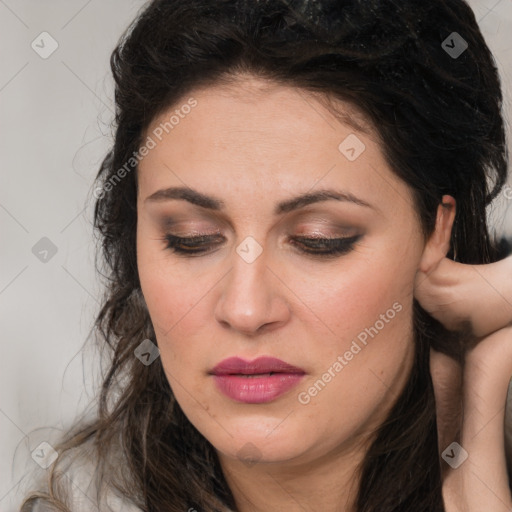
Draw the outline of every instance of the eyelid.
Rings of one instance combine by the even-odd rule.
[[[357,234],[353,236],[329,237],[293,236],[287,236],[288,242],[296,249],[300,251],[303,255],[318,259],[328,260],[338,258],[349,253],[354,249],[354,245],[363,237],[363,234]],[[163,240],[166,242],[166,249],[181,257],[197,257],[208,254],[215,251],[215,243],[212,247],[212,240],[215,236],[208,236],[181,237],[170,234],[166,234]],[[314,241],[318,241],[319,245],[314,246]],[[196,243],[198,242],[207,242],[205,243]],[[220,238],[224,238],[221,234]],[[185,246],[185,248],[179,246]]]
[[[330,224],[330,226],[309,226],[301,223],[297,228],[292,226],[286,229],[295,233],[294,236],[302,236],[324,238],[334,238],[347,237],[361,230],[354,225],[346,226],[333,224],[332,222],[322,221],[326,224]],[[174,236],[186,238],[222,235],[221,228],[203,229],[186,228],[182,230],[178,229],[175,231],[175,227],[177,223],[171,222],[163,222],[161,228],[164,233],[168,233]],[[319,220],[315,219],[316,223]]]
[[[272,227],[272,231],[279,229],[292,230],[300,232],[305,230],[308,234],[318,231],[323,236],[345,236],[346,232],[351,233],[363,227],[360,218],[351,216],[339,218],[334,212],[310,210],[314,205],[310,205],[303,210],[287,215],[281,219]],[[209,212],[203,215],[201,211],[192,215],[181,213],[174,214],[167,212],[156,218],[162,232],[171,232],[177,236],[176,230],[182,236],[204,236],[219,233],[225,230],[236,233],[236,229],[230,221],[214,212]],[[332,235],[323,232],[333,232]]]

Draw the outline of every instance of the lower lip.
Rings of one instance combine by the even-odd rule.
[[[265,376],[245,377],[238,375],[215,375],[214,378],[216,384],[220,391],[230,398],[238,402],[255,404],[269,402],[275,399],[297,385],[304,376],[304,374],[281,373],[277,373],[270,376]]]

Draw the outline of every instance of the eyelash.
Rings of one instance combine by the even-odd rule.
[[[351,252],[355,243],[361,238],[361,234],[350,237],[335,238],[299,237],[290,237],[289,240],[304,253],[316,257],[334,257]],[[166,242],[166,249],[170,250],[181,256],[192,257],[204,254],[211,252],[211,247],[201,248],[200,246],[205,244],[205,242],[210,242],[214,238],[219,238],[219,235],[201,235],[193,237],[180,237],[168,234],[163,238]],[[313,250],[320,247],[325,249],[321,251]],[[188,249],[179,246],[190,247]],[[304,249],[304,245],[309,249]]]

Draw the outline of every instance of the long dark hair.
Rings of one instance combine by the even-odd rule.
[[[193,93],[194,88],[228,82],[244,72],[350,103],[376,129],[388,166],[411,188],[425,240],[432,234],[442,194],[453,195],[458,203],[449,256],[463,263],[490,263],[498,258],[497,245],[489,233],[485,208],[497,196],[506,181],[508,158],[502,110],[502,95],[498,69],[469,6],[462,0],[185,0],[156,0],[148,3],[121,39],[110,60],[115,82],[115,144],[104,160],[97,176],[94,224],[102,247],[97,269],[106,277],[106,295],[95,324],[99,338],[112,356],[99,398],[98,418],[86,425],[77,425],[58,448],[61,454],[91,442],[95,450],[98,486],[111,486],[145,511],[208,511],[237,510],[213,448],[188,420],[176,402],[159,359],[147,367],[134,357],[134,350],[145,338],[156,339],[139,283],[136,256],[137,151],[144,142],[145,131],[154,118]],[[443,511],[434,397],[429,370],[430,346],[460,359],[463,349],[464,337],[448,332],[415,302],[414,317],[415,362],[408,382],[368,452],[362,466],[356,512]],[[59,465],[60,457],[52,468],[48,492],[36,495],[65,509],[66,498],[62,485],[65,472]],[[123,464],[112,464],[114,446],[123,454]]]

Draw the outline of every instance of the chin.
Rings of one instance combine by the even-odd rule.
[[[307,429],[304,423],[298,424],[291,419],[292,414],[288,419],[285,415],[279,419],[272,418],[272,421],[262,418],[255,420],[254,416],[241,418],[224,425],[227,431],[221,433],[217,424],[214,431],[203,432],[203,434],[218,452],[229,458],[238,459],[244,462],[248,465],[258,463],[283,463],[300,459],[311,451],[311,447],[319,447],[320,440],[309,436],[315,432],[312,425]]]

